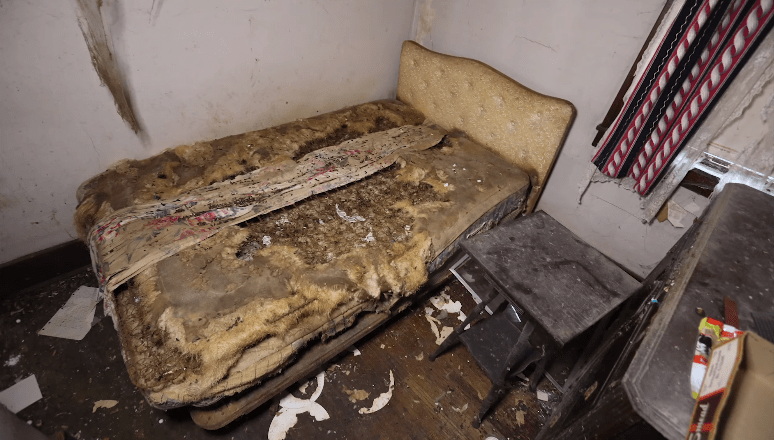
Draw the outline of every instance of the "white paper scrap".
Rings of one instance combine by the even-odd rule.
[[[699,206],[699,205],[692,201],[691,200],[684,208],[689,212],[694,215],[694,216],[699,217],[703,211],[703,208]]]
[[[60,308],[47,324],[37,334],[48,336],[77,340],[82,340],[91,328],[96,306],[99,301],[99,292],[97,288],[80,286],[72,295],[64,306]]]
[[[375,398],[370,408],[360,408],[359,411],[360,414],[369,414],[377,411],[385,407],[390,400],[394,389],[394,378],[392,370],[390,370],[390,382],[388,391],[382,394]]]
[[[345,212],[340,209],[339,208],[337,204],[336,203],[335,208],[338,216],[345,220],[346,221],[351,223],[358,222],[364,222],[365,220],[366,219],[361,216],[357,215],[352,216],[348,216]]]
[[[668,200],[668,220],[673,226],[677,228],[681,228],[686,227],[681,223],[690,213],[685,209],[681,206],[672,200]]]
[[[0,393],[0,404],[4,405],[10,411],[15,414],[32,404],[41,399],[42,395],[37,382],[35,375],[33,374],[10,387]]]

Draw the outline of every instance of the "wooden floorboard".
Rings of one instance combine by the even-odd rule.
[[[489,381],[462,346],[458,346],[431,363],[427,356],[437,348],[435,336],[425,316],[425,307],[433,307],[428,300],[412,309],[357,347],[361,354],[350,353],[325,370],[326,380],[322,394],[317,401],[329,412],[331,420],[316,423],[306,414],[288,434],[288,439],[323,438],[483,439],[491,435],[504,439],[533,439],[550,409],[550,403],[540,402],[525,386],[514,388],[487,417],[479,430],[472,428],[471,422],[490,386]],[[388,388],[390,370],[395,378],[395,388],[389,404],[378,412],[362,415],[358,413],[358,408],[369,407],[373,399]],[[475,304],[456,281],[444,291],[454,300],[460,300],[464,303],[463,311],[470,311]],[[346,390],[362,390],[370,394],[367,399],[352,403]],[[545,380],[539,388],[547,390],[553,399],[558,399],[555,389]],[[442,324],[450,327],[459,323],[456,314],[441,320]],[[304,394],[294,393],[298,398],[310,395],[316,386],[312,382]],[[434,309],[434,317],[440,312]]]
[[[297,424],[287,432],[287,439],[484,439],[491,435],[501,439],[533,439],[546,417],[552,402],[540,402],[524,387],[514,388],[485,420],[480,429],[473,429],[470,424],[489,387],[489,382],[461,345],[430,363],[427,356],[437,348],[436,339],[425,316],[425,308],[432,308],[436,318],[440,312],[427,299],[409,309],[356,345],[362,355],[348,352],[325,365],[325,385],[317,402],[331,415],[328,420],[316,421],[307,413],[299,414]],[[40,336],[36,333],[80,284],[94,284],[93,274],[85,269],[82,273],[0,298],[0,384],[0,391],[32,374],[36,375],[44,398],[16,414],[22,421],[31,423],[48,436],[60,429],[81,439],[106,438],[113,440],[171,438],[202,439],[266,439],[270,425],[278,410],[278,397],[220,430],[208,432],[195,425],[185,410],[161,411],[150,407],[130,381],[120,355],[117,335],[110,320],[98,312],[98,322],[81,342]],[[396,384],[391,400],[383,409],[371,414],[359,414],[358,409],[371,406],[373,399],[387,390],[391,370]],[[454,281],[446,290],[453,300],[462,300],[465,313],[473,308],[473,301],[460,285]],[[94,402],[107,399],[119,401],[114,408],[93,410]],[[452,327],[458,323],[457,314],[451,315],[441,320],[442,325]],[[545,379],[539,389],[547,390],[554,401],[559,399]],[[316,385],[312,383],[303,395],[296,391],[298,397],[310,396]],[[349,395],[369,394],[365,399],[352,402]]]

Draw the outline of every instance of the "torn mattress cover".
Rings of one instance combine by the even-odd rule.
[[[388,310],[398,299],[413,293],[427,280],[427,266],[474,222],[509,197],[523,200],[529,187],[528,176],[477,144],[424,124],[422,114],[396,101],[379,101],[264,130],[169,150],[143,161],[123,161],[79,188],[76,223],[89,245],[95,269],[103,287],[106,310],[111,314],[121,339],[122,351],[131,378],[152,405],[162,408],[207,403],[242,390],[279,371],[306,344],[322,336],[335,334],[353,323],[359,312]]]

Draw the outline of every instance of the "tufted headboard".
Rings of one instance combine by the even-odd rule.
[[[460,130],[476,142],[494,151],[529,174],[532,187],[527,203],[526,213],[533,210],[575,115],[575,108],[568,101],[540,94],[522,85],[491,67],[478,61],[433,52],[412,41],[404,41],[401,54],[397,98],[421,111],[426,118],[447,130]]]

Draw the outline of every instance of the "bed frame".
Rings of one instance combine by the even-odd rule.
[[[508,199],[479,219],[471,218],[471,227],[440,254],[429,267],[430,277],[422,292],[429,292],[447,279],[448,269],[445,264],[462,239],[489,228],[510,215],[531,212],[537,203],[558,154],[575,116],[575,109],[570,102],[535,92],[487,65],[474,60],[441,54],[428,50],[413,41],[405,41],[402,48],[397,96],[399,100],[421,111],[429,121],[451,132],[460,131],[477,143],[494,152],[529,175],[531,186],[528,196],[518,195]],[[205,429],[218,429],[263,404],[295,383],[310,376],[326,363],[424,295],[418,294],[401,300],[388,312],[364,314],[351,327],[326,341],[312,344],[297,355],[295,361],[276,375],[243,392],[206,407],[194,407],[189,411],[195,423]]]

